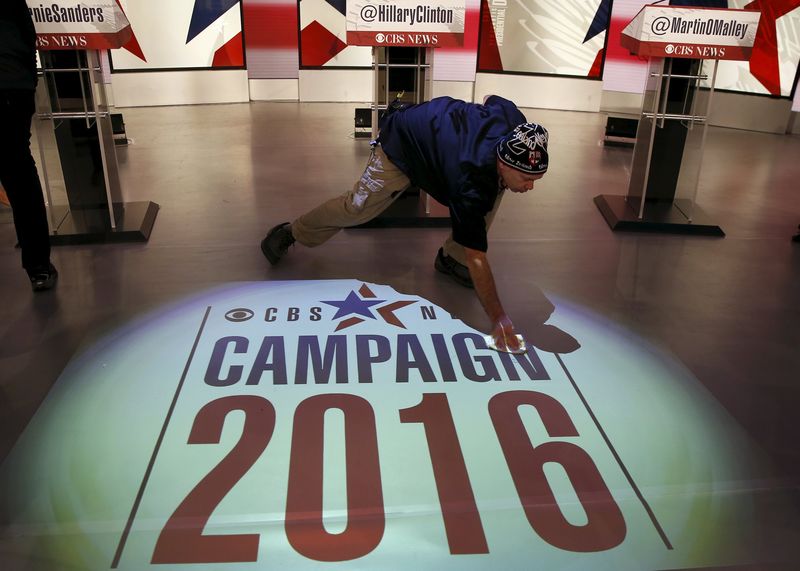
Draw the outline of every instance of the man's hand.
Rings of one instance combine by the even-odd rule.
[[[519,351],[521,347],[513,324],[501,305],[489,263],[485,252],[464,247],[467,263],[476,293],[492,324],[492,336],[498,349],[506,351]]]
[[[498,350],[512,352],[518,352],[521,348],[521,344],[518,338],[513,324],[507,315],[503,315],[499,320],[494,323],[491,335],[494,341],[495,346]]]

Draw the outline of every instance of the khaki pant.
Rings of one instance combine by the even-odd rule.
[[[355,226],[368,222],[386,210],[411,184],[409,178],[392,163],[379,146],[375,146],[363,174],[350,191],[327,201],[291,222],[292,233],[296,241],[308,247],[317,246],[325,242],[343,228]],[[466,266],[466,257],[463,247],[454,242],[451,233],[443,245],[443,252]],[[502,199],[503,192],[500,192],[492,210],[485,217],[487,231],[493,220]]]

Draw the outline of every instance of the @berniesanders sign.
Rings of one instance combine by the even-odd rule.
[[[620,43],[634,54],[642,56],[726,60],[749,60],[761,15],[759,11],[709,8],[685,8],[669,6],[645,6],[623,30]]]
[[[385,0],[347,0],[346,28],[348,45],[382,46],[437,47],[454,47],[463,45],[465,10],[465,0],[442,0],[434,5],[420,0],[398,0],[390,3]]]
[[[55,49],[95,49],[99,50],[119,48],[127,42],[132,35],[130,24],[125,15],[115,0],[54,0],[46,1],[28,0],[27,4],[37,33],[37,48],[46,50]]]

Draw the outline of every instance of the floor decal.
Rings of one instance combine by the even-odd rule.
[[[483,335],[422,298],[381,285],[338,280],[231,284],[141,318],[86,350],[70,364],[0,469],[10,527],[2,541],[4,552],[27,553],[44,568],[117,569],[531,569],[660,569],[740,563],[748,558],[742,547],[750,519],[747,474],[749,442],[686,369],[655,348],[580,307],[558,299],[551,323],[580,340],[580,350],[562,355],[532,349],[527,355],[500,354],[486,348]]]

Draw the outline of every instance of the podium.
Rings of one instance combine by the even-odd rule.
[[[373,140],[378,136],[379,114],[388,107],[394,97],[405,103],[418,104],[430,98],[433,88],[432,50],[443,47],[463,46],[465,5],[464,0],[441,0],[436,6],[451,18],[443,18],[441,22],[407,22],[402,19],[394,22],[366,16],[384,10],[386,3],[382,0],[347,0],[346,32],[348,45],[372,46],[373,100],[370,116],[370,135]],[[445,227],[450,225],[449,209],[434,200],[422,189],[412,186],[404,192],[389,208],[372,220],[357,228],[410,227]],[[395,0],[390,7],[398,12],[417,10],[420,3],[415,0]],[[411,83],[399,86],[392,76],[392,71],[396,73],[405,72]]]
[[[36,114],[34,124],[41,159],[40,167],[53,245],[113,242],[148,241],[159,207],[153,202],[125,202],[121,188],[111,115],[103,75],[100,51],[122,47],[132,36],[130,24],[115,0],[83,0],[74,9],[77,16],[55,23],[38,1],[28,0],[37,35],[41,74],[36,96]]]
[[[724,232],[696,204],[697,193],[718,62],[722,60],[749,60],[761,12],[743,10],[649,5],[644,7],[622,32],[621,44],[633,54],[649,58],[648,73],[634,147],[627,195],[598,195],[593,200],[612,230],[658,232],[718,236],[724,236]]]
[[[394,98],[403,103],[418,104],[428,100],[432,91],[432,71],[433,47],[423,47],[387,46],[383,47],[373,46],[373,104],[371,110],[371,127],[370,136],[373,141],[378,135],[379,118],[382,112],[388,108]],[[357,227],[362,228],[417,227],[450,227],[449,209],[431,198],[424,190],[412,185],[406,190],[383,212],[375,218]],[[401,82],[394,82],[393,72],[407,72],[411,81]]]

